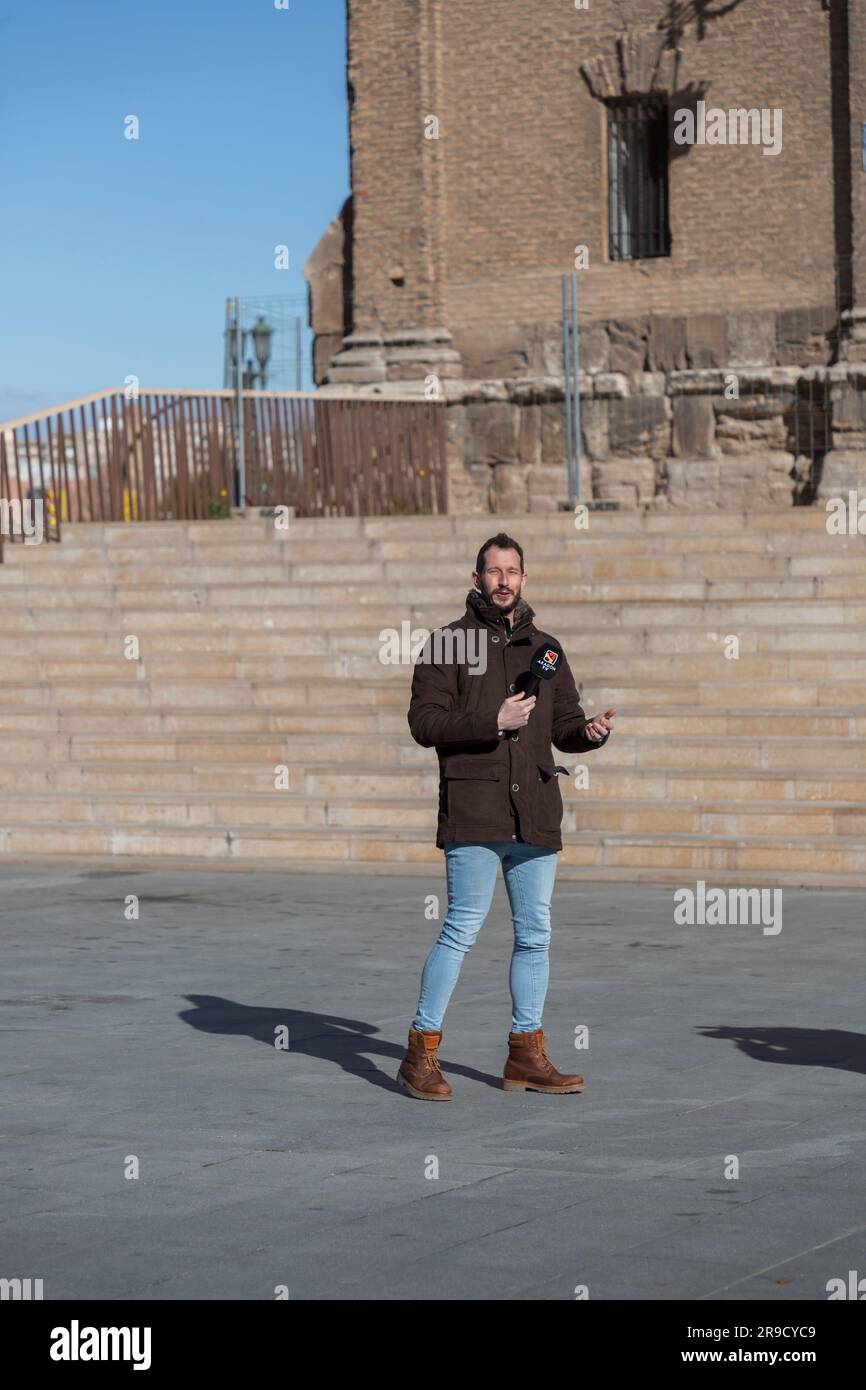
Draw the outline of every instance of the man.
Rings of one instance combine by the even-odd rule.
[[[487,541],[479,552],[464,617],[431,636],[414,669],[408,721],[413,738],[424,747],[436,747],[440,769],[437,845],[445,851],[449,911],[423,969],[418,1007],[397,1079],[412,1097],[437,1101],[452,1098],[437,1058],[443,1016],[463,962],[489,911],[498,871],[502,867],[513,918],[514,944],[510,972],[512,1017],[503,1089],[559,1094],[581,1091],[583,1077],[558,1072],[548,1057],[541,1021],[549,974],[550,909],[563,808],[557,775],[569,770],[554,764],[550,743],[565,753],[582,753],[608,742],[615,709],[590,720],[584,713],[568,662],[562,652],[553,679],[540,681],[536,695],[522,694],[537,647],[556,640],[533,625],[534,612],[522,595],[527,579],[521,545],[502,532]],[[440,660],[445,641],[451,650]]]

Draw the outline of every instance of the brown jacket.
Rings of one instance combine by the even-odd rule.
[[[514,692],[518,677],[529,672],[531,660],[539,644],[556,640],[533,624],[534,610],[520,597],[511,615],[511,631],[495,606],[487,604],[477,590],[469,590],[465,616],[430,636],[414,668],[408,721],[412,737],[423,747],[436,747],[440,768],[439,811],[436,844],[442,849],[448,842],[513,841],[536,844],[560,851],[563,804],[557,776],[570,770],[555,764],[550,743],[564,753],[582,753],[602,747],[609,737],[594,743],[583,732],[589,718],[581,707],[573,676],[564,654],[559,672],[550,680],[541,681],[534,708],[525,727],[498,734],[497,713],[504,699]],[[474,654],[485,647],[469,646],[468,652],[455,648],[461,660],[449,659],[448,651],[435,651],[436,634],[450,631],[459,635],[453,641],[486,645],[486,671],[470,673]]]

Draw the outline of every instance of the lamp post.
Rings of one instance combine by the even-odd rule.
[[[266,389],[266,370],[271,354],[271,342],[273,330],[264,317],[260,315],[250,332],[259,369],[258,375],[261,389]]]
[[[239,507],[244,507],[246,502],[245,489],[245,427],[242,366],[245,341],[246,335],[241,326],[241,302],[239,296],[235,301],[235,313],[232,356],[236,391],[236,405],[238,436],[237,451],[237,482],[238,494],[237,503]]]
[[[226,319],[224,363],[225,387],[233,386],[235,391],[238,435],[236,456],[237,462],[237,505],[244,507],[246,500],[245,451],[245,421],[244,392],[255,388],[266,389],[268,364],[271,356],[273,328],[261,313],[251,329],[244,329],[241,322],[242,302],[238,297],[226,301]],[[247,338],[251,339],[256,361],[251,357],[244,360]]]

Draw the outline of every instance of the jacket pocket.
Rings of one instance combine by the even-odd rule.
[[[501,825],[508,814],[508,791],[504,782],[502,765],[488,757],[479,758],[469,755],[452,755],[443,761],[440,806],[447,824],[457,839],[489,838],[493,827]]]
[[[443,760],[443,774],[446,779],[463,779],[493,781],[500,781],[502,773],[502,766],[499,762],[488,759],[479,759],[470,755],[458,756],[454,755]]]
[[[538,761],[537,819],[537,829],[551,833],[556,833],[560,831],[564,807],[557,773],[567,773],[567,769],[553,763],[552,759],[546,762]]]
[[[538,780],[547,783],[550,779],[555,778],[557,774],[562,774],[569,775],[569,770],[563,766],[554,764],[552,761],[538,763]]]

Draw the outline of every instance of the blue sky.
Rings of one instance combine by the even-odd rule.
[[[143,0],[0,0],[0,183],[3,193],[0,227],[0,421],[116,384],[135,373],[144,387],[221,387],[225,296],[305,293],[302,264],[349,192],[344,0],[289,0],[289,11],[274,9],[274,0]],[[141,121],[138,141],[124,139],[124,119],[132,113]],[[274,246],[289,246],[290,270],[274,269]]]

